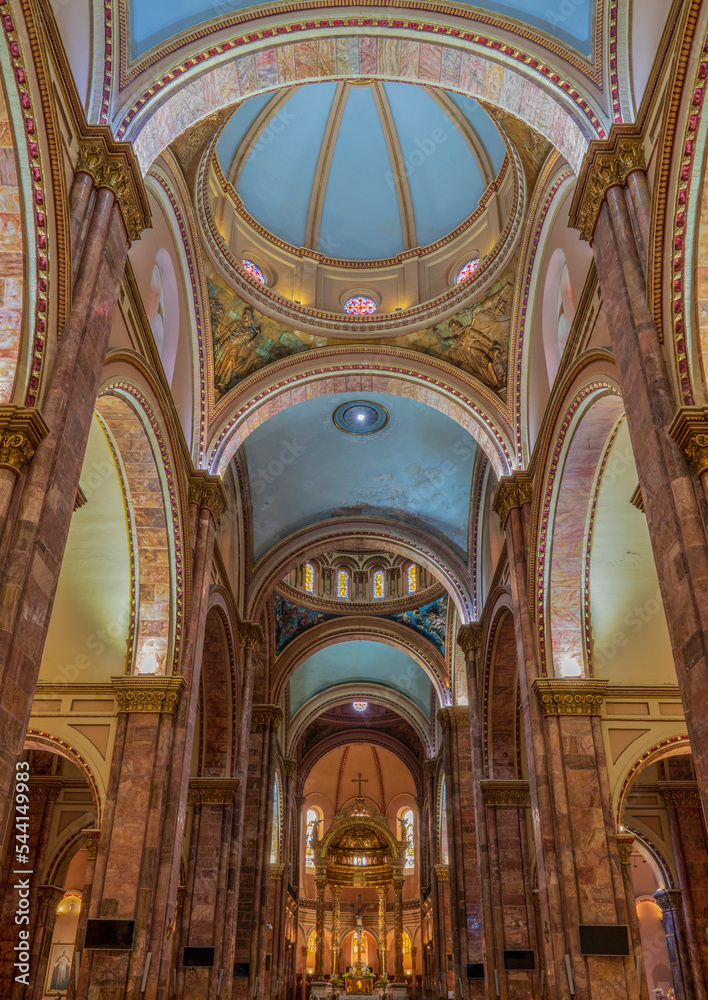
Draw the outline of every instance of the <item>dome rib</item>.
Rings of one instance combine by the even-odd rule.
[[[404,250],[417,246],[417,241],[414,209],[402,151],[398,134],[384,87],[377,82],[371,85],[389,155],[391,169],[397,196],[404,244]]]
[[[305,245],[314,249],[319,248],[320,229],[330,168],[345,105],[348,94],[348,85],[340,81],[334,94],[315,171],[310,197],[305,233]]]

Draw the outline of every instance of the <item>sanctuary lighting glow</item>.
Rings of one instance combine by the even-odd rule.
[[[250,276],[259,282],[265,285],[266,283],[266,277],[262,270],[251,260],[244,258],[241,263],[243,267]]]
[[[472,276],[479,266],[480,261],[477,257],[467,262],[460,270],[457,274],[455,280],[455,284],[459,285],[461,283],[467,280]]]
[[[377,305],[374,299],[368,296],[359,295],[349,298],[344,304],[344,309],[347,313],[355,315],[367,315],[376,312]]]

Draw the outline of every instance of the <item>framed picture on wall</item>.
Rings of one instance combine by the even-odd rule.
[[[73,943],[55,943],[52,947],[47,970],[47,983],[45,992],[51,994],[65,994],[68,988],[74,948]]]

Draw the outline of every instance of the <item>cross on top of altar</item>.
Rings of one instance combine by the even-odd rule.
[[[352,779],[352,783],[358,783],[358,793],[355,802],[355,810],[357,814],[362,815],[365,811],[362,790],[362,783],[368,783],[368,779],[363,778],[361,772],[359,772],[357,777]]]

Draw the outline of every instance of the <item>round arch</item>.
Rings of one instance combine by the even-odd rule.
[[[236,691],[234,649],[228,621],[220,605],[213,603],[207,612],[203,647],[201,683],[202,687],[200,741],[200,774],[209,777],[227,777],[235,766],[235,745]]]
[[[96,817],[96,828],[100,828],[102,819],[102,797],[99,790],[99,784],[88,761],[74,746],[59,736],[30,726],[27,731],[24,744],[25,749],[33,749],[46,750],[64,757],[77,766],[84,775],[92,792]]]
[[[419,762],[411,750],[387,734],[371,729],[364,730],[348,730],[333,734],[315,745],[302,759],[299,766],[303,787],[309,773],[326,754],[342,746],[365,743],[375,745],[396,755],[408,769],[415,783],[418,793],[422,795],[422,785]],[[373,690],[368,693],[372,702],[384,703]],[[343,699],[327,705],[331,707],[344,703]],[[398,713],[405,718],[403,711]]]
[[[492,619],[487,642],[482,693],[483,702],[482,713],[484,732],[485,770],[489,778],[500,779],[516,779],[520,777],[518,770],[518,740],[517,721],[518,687],[518,662],[513,612],[507,604],[501,604]]]
[[[670,733],[660,741],[652,744],[641,753],[619,778],[613,791],[613,805],[618,829],[622,828],[627,795],[632,785],[641,772],[651,764],[667,757],[685,754],[687,750],[691,753],[691,747],[688,734],[682,731],[685,727],[685,723],[681,722],[671,727],[675,733]],[[648,736],[649,741],[656,738],[655,733]]]

